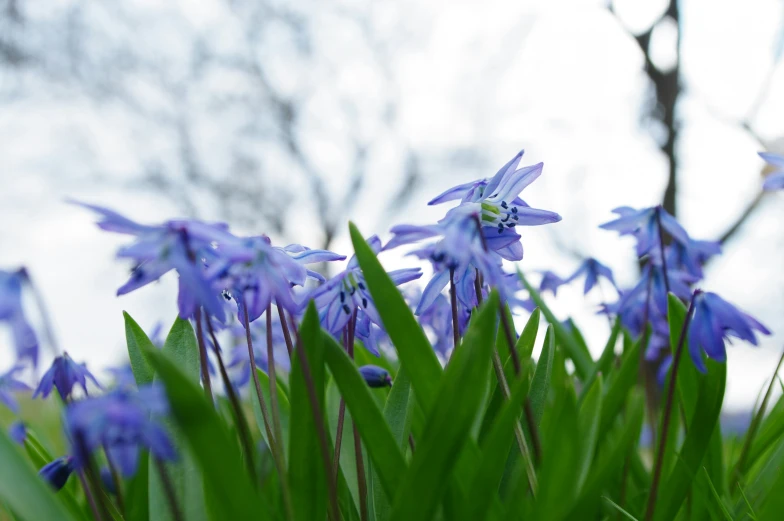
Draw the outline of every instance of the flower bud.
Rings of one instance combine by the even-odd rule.
[[[53,487],[58,492],[64,486],[74,469],[73,460],[71,456],[63,456],[49,463],[39,470],[39,475]]]
[[[392,386],[392,380],[388,372],[384,369],[380,367],[372,365],[366,365],[359,368],[359,371],[369,387],[374,388]]]

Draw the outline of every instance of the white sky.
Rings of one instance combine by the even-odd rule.
[[[310,17],[316,59],[303,63],[273,50],[293,45],[284,29],[269,31],[265,54],[278,88],[287,93],[309,92],[303,133],[309,150],[325,171],[345,171],[348,122],[338,99],[348,97],[358,104],[361,133],[374,136],[367,186],[351,215],[365,233],[384,233],[391,224],[378,204],[401,184],[402,143],[422,153],[425,181],[396,221],[423,223],[439,218],[443,209],[426,207],[424,202],[451,185],[491,174],[520,148],[528,150],[524,162],[545,161],[544,175],[524,193],[529,204],[561,212],[565,220],[551,229],[523,230],[526,270],[553,268],[564,276],[578,263],[555,248],[554,238],[615,268],[621,283],[630,284],[634,274],[631,244],[597,228],[617,205],[655,205],[663,192],[666,165],[639,110],[646,97],[642,55],[627,32],[599,1],[480,2],[406,1],[391,3],[342,2],[330,9],[303,0],[292,5]],[[174,317],[176,285],[172,278],[119,299],[113,295],[128,274],[125,266],[111,259],[122,239],[98,231],[89,213],[63,203],[66,196],[102,203],[143,222],[165,219],[177,212],[171,201],[157,194],[123,190],[110,183],[92,183],[93,173],[128,181],[138,174],[142,155],[166,161],[173,151],[169,135],[143,125],[110,103],[97,107],[74,91],[33,82],[26,96],[0,104],[0,267],[28,266],[46,296],[61,342],[76,359],[86,359],[94,369],[117,362],[124,354],[123,308],[145,326]],[[683,225],[697,238],[716,238],[753,197],[760,186],[759,145],[732,122],[746,117],[774,62],[774,52],[784,31],[783,3],[777,0],[731,1],[686,0],[682,2],[684,94],[680,108],[683,122],[679,151],[683,166],[679,200]],[[740,344],[729,348],[728,410],[750,405],[783,347],[784,288],[782,277],[784,194],[771,195],[721,260],[712,265],[705,286],[759,317],[777,333],[756,350]],[[188,47],[177,34],[213,36],[218,48],[238,45],[224,2],[142,2],[127,8],[146,31],[142,38],[118,32],[117,39],[130,38],[169,69],[188,68],[181,57]],[[784,138],[784,66],[778,65],[752,125],[770,146]],[[577,287],[565,290],[552,305],[564,317],[573,313],[595,352],[600,350],[608,325],[591,313],[596,300],[583,301]],[[197,136],[207,163],[225,171],[226,127],[234,124],[229,114],[216,121],[207,114]],[[663,2],[616,2],[617,14],[631,31],[643,31],[663,8]],[[385,73],[363,43],[363,31],[342,15],[355,10],[365,15],[385,54]],[[317,241],[306,210],[311,202],[302,195],[290,202],[297,209],[299,235],[285,240],[313,244]],[[665,24],[654,35],[657,63],[671,62],[673,29]],[[486,169],[446,161],[451,152],[478,148],[488,162]],[[392,95],[399,103],[397,135],[378,123],[384,102]],[[214,78],[210,91],[243,92],[244,86],[228,74]],[[303,183],[280,167],[274,178],[295,188]],[[59,10],[41,7],[40,20],[55,25]],[[334,244],[335,251],[351,253],[345,232]],[[387,261],[390,268],[414,262],[391,253]],[[99,13],[87,19],[99,29],[111,30]],[[16,80],[0,71],[0,94]],[[339,193],[342,179],[336,176],[327,189]],[[390,74],[395,88],[391,94],[382,74]],[[165,106],[152,89],[146,99]],[[187,101],[202,107],[199,97]]]

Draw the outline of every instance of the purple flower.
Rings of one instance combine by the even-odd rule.
[[[431,342],[434,350],[446,359],[450,351],[454,346],[451,305],[448,298],[440,293],[426,311],[418,315],[419,323],[430,335],[432,339]],[[461,327],[460,332],[461,336],[467,324],[470,314],[470,310],[459,303],[458,308],[459,323]]]
[[[114,478],[111,471],[108,467],[104,466],[100,470],[99,472],[101,483],[104,488],[109,494],[116,495],[117,493]]]
[[[689,240],[688,234],[672,215],[659,206],[636,210],[629,207],[620,207],[613,210],[620,217],[599,226],[603,229],[618,231],[622,235],[633,235],[637,240],[637,256],[641,257],[650,252],[653,247],[659,245],[659,229],[657,221],[660,217],[662,227],[671,235],[674,240],[683,244],[688,244]]]
[[[776,154],[764,152],[760,152],[759,156],[775,169],[774,171],[766,177],[762,188],[766,191],[772,191],[784,189],[784,156]]]
[[[175,460],[177,455],[169,436],[157,419],[169,410],[164,390],[156,384],[141,387],[136,392],[125,389],[117,389],[105,395],[72,403],[66,411],[65,419],[68,432],[74,447],[74,462],[77,467],[82,467],[93,451],[102,448],[107,449],[107,455],[118,467],[121,474],[126,477],[133,476],[137,467],[140,450],[147,449],[156,457],[165,461]]]
[[[539,293],[542,294],[546,291],[551,291],[554,296],[557,294],[559,287],[565,284],[567,281],[548,269],[542,272],[542,278],[539,285]]]
[[[388,372],[383,368],[373,365],[365,365],[358,368],[360,374],[361,374],[368,386],[372,388],[387,387],[392,385],[392,380]]]
[[[236,240],[230,244],[231,254],[230,258],[221,255],[224,246],[218,246],[218,252],[221,258],[214,263],[209,270],[238,304],[240,312],[246,304],[250,322],[258,318],[271,304],[278,304],[293,314],[298,308],[292,286],[304,286],[308,276],[323,280],[322,276],[304,267],[306,264],[345,259],[345,257],[325,250],[310,250],[298,245],[290,245],[284,248],[272,247],[269,237],[259,236]],[[240,316],[240,321],[244,322],[244,317]]]
[[[721,246],[720,242],[696,240],[689,239],[687,243],[674,242],[666,248],[665,256],[668,268],[672,268],[683,271],[699,279],[704,278],[703,267],[710,258],[721,253]],[[658,252],[654,257],[658,257]]]
[[[129,281],[117,290],[117,295],[123,295],[157,280],[171,270],[176,270],[179,276],[178,308],[180,317],[186,319],[191,317],[200,305],[212,315],[223,321],[224,313],[219,294],[213,287],[205,272],[205,263],[213,261],[216,255],[214,244],[219,243],[232,243],[235,239],[223,224],[211,224],[193,220],[171,220],[159,225],[140,225],[110,210],[101,207],[77,202],[76,203],[101,215],[98,225],[102,230],[131,235],[137,238],[135,242],[118,250],[117,257],[131,259],[136,263]]]
[[[366,286],[364,276],[354,255],[350,260],[345,270],[338,274],[321,286],[311,291],[301,305],[299,310],[304,310],[310,300],[314,300],[323,327],[334,336],[339,338],[343,330],[356,311],[357,317],[356,337],[365,343],[366,348],[378,357],[378,352],[374,341],[369,335],[373,334],[372,324],[380,328],[384,328],[371,295]],[[387,273],[395,285],[400,285],[421,277],[421,270],[417,268],[395,270]],[[380,240],[375,235],[368,239],[369,244],[376,254],[381,248]]]
[[[67,353],[55,358],[50,368],[44,375],[34,393],[33,398],[40,396],[46,399],[55,387],[63,400],[67,402],[72,393],[73,389],[77,384],[81,386],[85,393],[88,394],[87,385],[87,379],[89,379],[99,388],[103,388],[87,368],[85,363],[78,364],[73,361]]]
[[[424,238],[434,238],[438,240],[409,253],[420,258],[429,260],[433,264],[434,275],[423,290],[422,297],[415,313],[419,315],[426,312],[450,281],[450,276],[453,278],[459,300],[465,307],[474,308],[478,302],[474,285],[475,273],[478,268],[487,284],[498,287],[504,286],[504,276],[501,257],[492,247],[485,248],[484,231],[479,229],[474,215],[454,213],[435,225],[423,226],[396,226],[391,229],[394,236],[385,249],[422,240]],[[499,245],[503,248],[513,243],[520,245],[517,234],[511,235],[505,232],[500,234],[493,233],[495,238],[502,237],[505,242]]]
[[[33,367],[37,365],[39,343],[35,333],[25,315],[22,304],[22,284],[25,280],[26,273],[23,269],[13,272],[0,270],[0,322],[4,322],[9,325],[17,356],[17,360],[20,362],[27,358],[31,360]]]
[[[654,263],[648,263],[644,268],[640,279],[636,286],[630,290],[622,292],[618,305],[615,311],[623,313],[630,306],[651,306],[651,309],[655,308],[662,316],[667,316],[667,291],[662,267]],[[689,274],[675,270],[667,270],[670,292],[684,300],[689,299],[691,294],[690,285],[698,280]],[[647,299],[650,294],[650,300]]]
[[[757,320],[737,308],[714,293],[698,291],[695,297],[693,317],[689,326],[689,352],[696,367],[702,372],[707,371],[702,356],[703,351],[711,358],[720,362],[726,362],[725,342],[733,337],[746,341],[756,346],[758,344],[755,331],[769,336],[770,331]]]
[[[0,377],[0,401],[14,413],[18,415],[19,409],[18,403],[14,394],[21,392],[28,392],[32,389],[24,383],[16,379],[16,374],[24,369],[19,366],[15,366]]]
[[[566,279],[563,283],[569,283],[584,275],[585,277],[584,294],[587,294],[595,286],[599,283],[599,277],[607,279],[615,288],[616,286],[612,272],[609,268],[593,258],[589,257],[584,260],[573,274]]]
[[[21,445],[24,445],[27,435],[27,431],[26,427],[24,423],[20,421],[16,421],[10,425],[8,430],[9,436],[12,440]]]
[[[59,491],[66,483],[68,479],[75,469],[73,458],[70,456],[63,456],[49,463],[40,469],[38,473],[55,491]]]
[[[524,152],[522,150],[506,164],[491,179],[483,179],[452,187],[432,200],[427,204],[432,205],[460,199],[460,207],[468,207],[470,212],[480,215],[483,225],[497,229],[500,234],[504,229],[513,228],[517,225],[533,226],[557,222],[561,220],[560,216],[553,212],[532,208],[519,197],[520,192],[538,178],[542,174],[543,163],[517,169]]]

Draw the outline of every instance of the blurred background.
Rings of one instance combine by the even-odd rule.
[[[749,409],[779,356],[784,340],[784,194],[761,194],[764,166],[758,150],[784,151],[784,1],[674,0],[595,2],[589,0],[332,2],[263,0],[135,1],[0,0],[0,268],[28,267],[47,300],[60,341],[76,360],[87,360],[93,370],[119,362],[125,355],[122,310],[127,309],[148,331],[159,320],[168,324],[175,314],[176,277],[121,298],[113,296],[130,268],[112,259],[123,238],[97,230],[92,214],[64,202],[69,197],[108,206],[143,223],[182,215],[229,222],[236,232],[270,234],[276,242],[295,242],[350,254],[346,222],[352,218],[364,233],[383,236],[395,222],[425,224],[443,216],[444,207],[426,207],[426,201],[450,186],[492,174],[522,147],[525,165],[545,161],[544,175],[524,193],[530,205],[560,212],[561,224],[521,230],[526,253],[521,266],[527,272],[550,268],[565,277],[589,254],[613,268],[621,286],[633,283],[638,271],[631,242],[597,228],[616,206],[665,205],[696,239],[722,240],[725,254],[712,262],[704,285],[759,318],[775,332],[757,348],[741,345],[729,347],[728,412]],[[562,318],[573,315],[595,353],[600,351],[609,326],[596,313],[599,297],[582,298],[580,285],[562,289],[552,306]],[[417,263],[402,251],[381,257],[389,269]],[[9,337],[0,335],[0,365],[11,364]]]

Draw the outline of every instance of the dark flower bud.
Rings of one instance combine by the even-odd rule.
[[[27,434],[26,426],[23,422],[17,421],[12,424],[9,428],[9,434],[10,438],[20,445],[24,445]]]
[[[388,372],[384,369],[380,367],[372,365],[366,365],[359,368],[359,371],[369,387],[374,388],[386,387],[392,385],[392,380]]]
[[[74,469],[73,460],[71,456],[64,456],[54,460],[39,470],[39,475],[53,487],[58,492],[64,486]]]

